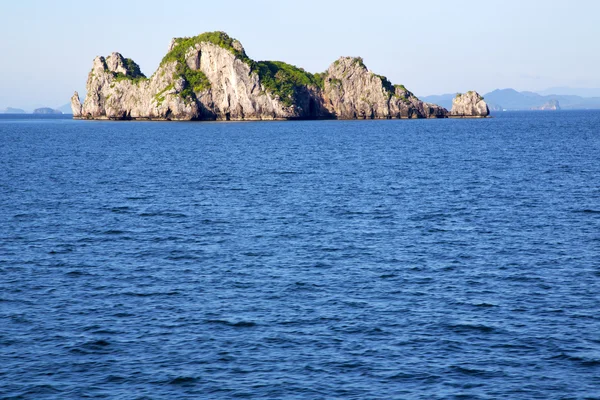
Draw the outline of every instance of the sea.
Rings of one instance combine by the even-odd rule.
[[[0,399],[600,399],[600,111],[564,111],[560,112],[504,112],[489,119],[247,122],[124,122],[76,121],[63,117],[0,116]]]

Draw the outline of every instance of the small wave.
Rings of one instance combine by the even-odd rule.
[[[485,333],[492,333],[496,331],[496,328],[489,326],[481,324],[457,323],[459,324],[449,324],[448,327],[452,330],[459,333],[463,333],[471,331],[475,331]]]
[[[293,291],[315,291],[320,289],[321,287],[317,284],[298,281],[293,284],[289,285],[289,289]]]
[[[71,353],[84,355],[91,354],[106,354],[110,352],[107,348],[111,346],[111,343],[105,340],[99,339],[101,340],[96,340],[88,342],[72,348],[69,350]]]
[[[448,232],[448,230],[440,228],[431,228],[426,231],[429,233],[439,233]]]
[[[321,248],[318,250],[325,252],[335,252],[342,251],[342,249],[341,248],[327,247],[323,247],[325,248]]]
[[[117,375],[109,375],[106,379],[105,381],[110,383],[114,382],[119,383],[127,381],[127,378],[123,376]]]
[[[409,218],[409,220],[414,221],[427,221],[431,220],[444,219],[451,216],[451,215],[444,213],[426,213],[417,215],[414,216]]]
[[[119,318],[126,318],[135,317],[136,315],[131,313],[127,313],[119,312],[121,313],[116,313],[112,316]]]
[[[247,257],[258,257],[269,256],[273,255],[271,253],[263,252],[246,252],[241,254]]]
[[[489,308],[496,307],[498,306],[490,303],[486,303],[484,302],[482,303],[477,303],[473,304],[474,306],[484,308]]]
[[[387,379],[395,381],[414,381],[418,382],[423,381],[431,381],[438,380],[440,377],[433,375],[426,374],[420,373],[408,373],[400,372],[388,377]]]
[[[540,281],[540,277],[536,277],[529,275],[521,274],[519,275],[512,275],[508,276],[504,279],[511,281],[522,282],[531,282]]]
[[[149,196],[135,196],[131,197],[126,197],[126,200],[134,201],[141,200],[146,200],[152,198]]]
[[[162,242],[172,242],[181,240],[181,237],[175,236],[169,236],[165,237],[154,237],[150,239],[150,241],[159,243]]]
[[[358,308],[360,309],[369,307],[369,303],[365,301],[342,301],[342,303],[349,307],[354,308]]]
[[[17,214],[13,216],[13,219],[21,220],[28,219],[32,219],[36,218],[37,215],[36,214],[26,213],[20,213],[22,214]]]
[[[170,253],[166,258],[166,259],[174,261],[187,261],[185,260],[193,261],[198,260],[201,258],[196,255],[188,253],[184,251],[176,250],[170,252]]]
[[[344,370],[349,370],[358,369],[366,366],[366,364],[362,362],[354,361],[347,361],[343,362],[332,362],[329,364],[336,368]]]
[[[302,174],[300,172],[290,171],[274,171],[273,174],[276,175],[298,175]]]
[[[63,247],[65,248],[59,249],[54,249],[48,252],[48,254],[53,255],[62,254],[66,254],[71,253],[75,250],[69,245],[65,246]]]
[[[342,215],[368,215],[371,213],[359,211],[352,211],[346,210],[345,211],[341,211],[337,214],[344,216]]]
[[[103,232],[104,235],[120,235],[128,232],[125,231],[119,230],[108,230]]]
[[[147,212],[143,213],[140,213],[139,216],[144,218],[153,217],[158,217],[177,218],[186,218],[189,216],[187,215],[182,213],[170,212]]]
[[[33,324],[31,323],[33,322],[26,318],[24,314],[19,314],[21,315],[16,314],[18,315],[11,315],[10,318],[11,321],[18,324]]]
[[[246,321],[232,322],[224,320],[215,320],[212,319],[204,321],[208,324],[212,324],[223,325],[238,328],[245,328],[254,327],[258,325],[254,322],[250,321]]]
[[[586,209],[582,209],[584,210],[578,210],[574,211],[575,213],[592,214],[600,214],[600,210]]]
[[[453,365],[449,367],[453,371],[465,375],[469,376],[488,377],[502,375],[504,374],[499,371],[493,371],[475,368],[473,368],[457,365]]]
[[[52,385],[46,384],[41,385],[37,385],[28,389],[22,393],[18,396],[14,397],[15,399],[28,398],[33,395],[32,399],[40,396],[58,395],[62,391]]]
[[[135,292],[127,292],[121,293],[126,296],[139,297],[143,297],[164,296],[172,296],[179,295],[180,293],[176,291],[172,291],[168,292],[151,292],[147,293]]]
[[[89,346],[96,347],[105,347],[110,345],[110,342],[101,339],[99,340],[93,341],[88,343],[87,345]]]
[[[110,208],[110,212],[120,214],[124,214],[131,213],[131,208],[127,206],[122,206],[120,207],[114,207]]]
[[[574,362],[582,366],[587,367],[595,367],[600,366],[600,357],[595,357],[584,354],[578,354],[572,355],[564,353],[559,354],[559,355],[552,357],[552,359],[567,360]]]
[[[198,382],[201,378],[185,376],[181,376],[172,379],[167,382],[171,385],[189,385]]]
[[[84,271],[77,270],[73,270],[68,272],[67,271],[66,275],[72,277],[90,276],[93,275],[89,273]]]

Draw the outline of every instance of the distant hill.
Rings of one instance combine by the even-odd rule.
[[[558,95],[577,96],[585,98],[600,97],[600,88],[581,88],[559,87],[554,87],[536,92],[539,94],[545,96],[554,95]]]
[[[543,96],[537,93],[531,92],[519,92],[513,89],[499,89],[484,95],[486,101],[492,108],[496,108],[510,110],[520,110],[543,109],[546,105],[551,104],[559,103],[561,109],[600,109],[600,97],[595,97],[587,98],[571,95],[549,95]]]
[[[39,108],[34,110],[33,113],[34,114],[63,114],[62,111],[53,109],[51,108],[43,107],[45,108]]]
[[[0,110],[0,114],[25,114],[26,112],[24,110],[16,108],[7,107],[6,109]]]
[[[512,110],[538,110],[561,109],[600,109],[600,97],[584,97],[573,95],[541,95],[537,93],[527,91],[521,92],[508,88],[510,89],[498,89],[484,95],[483,96],[491,111]],[[456,94],[443,94],[445,95],[429,96],[420,97],[424,101],[436,104],[448,109],[452,108],[452,100]]]
[[[560,104],[558,100],[552,100],[540,107],[534,108],[533,109],[533,110],[546,111],[556,111],[561,110]]]
[[[519,92],[513,89],[498,89],[485,95],[486,102],[494,109],[521,110],[527,110],[541,106],[548,101],[538,94],[531,92]]]
[[[452,108],[452,100],[456,97],[456,93],[451,94],[435,95],[430,96],[420,97],[422,101],[439,105],[449,110]]]
[[[60,111],[64,114],[72,114],[72,111],[70,103],[69,103],[67,104],[66,104],[56,108],[56,110]]]

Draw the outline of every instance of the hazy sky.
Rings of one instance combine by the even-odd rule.
[[[98,2],[67,0],[0,0],[0,109],[9,106],[31,109],[38,106],[58,107],[68,102],[74,90],[85,93],[85,82],[95,56],[117,51],[139,63],[144,73],[151,76],[161,60],[172,37],[191,36],[207,31],[224,30],[243,43],[249,56],[257,60],[282,60],[314,72],[323,71],[340,55],[362,56],[371,70],[407,87],[418,95],[440,94],[474,89],[482,93],[498,88],[512,87],[518,90],[540,90],[551,86],[600,87],[600,0],[513,0],[481,1],[451,0],[406,1],[398,0],[346,1],[306,0],[295,2],[278,0],[214,1],[105,0]]]

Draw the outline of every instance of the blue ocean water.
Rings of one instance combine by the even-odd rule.
[[[600,111],[544,113],[504,113],[487,120],[354,121],[223,123],[99,122],[4,117],[0,118],[0,397],[7,399],[154,398],[381,399],[599,399],[600,387]]]

